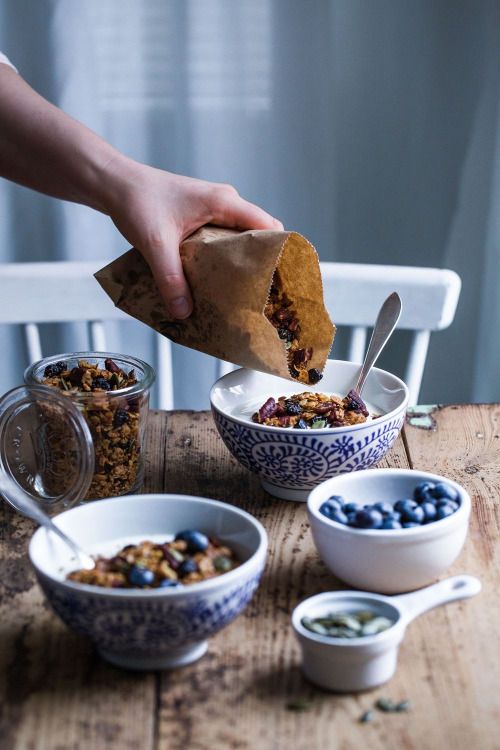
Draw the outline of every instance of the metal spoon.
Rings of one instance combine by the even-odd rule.
[[[402,304],[400,297],[395,291],[387,297],[382,305],[378,314],[366,354],[354,390],[360,394],[369,373],[395,328],[401,314]]]
[[[96,566],[93,558],[79,547],[79,545],[66,535],[39,506],[18,484],[5,474],[0,474],[0,493],[8,493],[9,498],[9,502],[15,509],[38,523],[58,536],[72,551],[75,555],[81,567],[87,569],[92,569]]]

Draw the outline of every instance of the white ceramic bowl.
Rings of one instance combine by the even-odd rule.
[[[359,364],[336,360],[328,360],[323,378],[317,386],[312,387],[255,371],[240,369],[223,376],[212,387],[210,395],[213,417],[218,430],[227,447],[239,462],[260,477],[264,489],[274,496],[289,500],[306,501],[310,491],[321,482],[337,475],[372,467],[386,454],[398,436],[404,421],[408,398],[408,388],[399,378],[381,369],[373,368],[365,384],[362,395],[367,405],[383,416],[363,424],[333,428],[304,430],[271,427],[253,423],[251,417],[270,396],[290,395],[307,390],[345,396],[355,384],[360,368]]]
[[[471,506],[470,497],[464,488],[448,478],[425,472],[401,469],[377,469],[340,476],[325,482],[312,491],[308,500],[308,515],[315,544],[324,563],[341,580],[360,589],[385,593],[396,593],[413,590],[431,583],[452,564],[460,552],[466,536]],[[363,504],[383,501],[392,504],[400,499],[411,497],[415,486],[425,480],[436,482],[447,482],[459,492],[460,507],[452,516],[422,526],[392,530],[368,530],[349,527],[328,519],[319,510],[323,502],[333,495],[340,495],[347,501]]]
[[[179,495],[137,495],[98,501],[69,510],[55,517],[54,521],[85,550],[93,554],[112,555],[125,545],[147,539],[164,542],[183,529],[197,529],[227,543],[236,553],[242,564],[226,574],[181,588],[144,590],[136,589],[111,589],[79,584],[65,579],[66,574],[78,567],[70,551],[59,539],[42,528],[36,531],[30,543],[29,554],[39,582],[51,606],[67,625],[92,639],[103,657],[116,665],[131,669],[163,669],[191,663],[206,652],[208,637],[232,621],[246,606],[257,587],[264,567],[268,537],[261,524],[249,514],[233,506],[209,499]]]
[[[429,609],[454,600],[475,596],[482,589],[479,580],[471,576],[461,575],[446,579],[434,585],[418,591],[400,596],[388,597],[365,592],[347,591],[326,592],[308,598],[296,607],[292,615],[292,625],[302,650],[302,670],[308,679],[323,688],[334,691],[347,692],[370,689],[387,681],[393,676],[397,664],[398,648],[404,636],[407,625],[415,618]],[[360,638],[348,639],[319,635],[304,627],[302,620],[305,615],[311,618],[323,617],[336,612],[354,612],[368,609],[391,620],[393,625],[381,633]]]

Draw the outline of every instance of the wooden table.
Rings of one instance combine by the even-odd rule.
[[[269,533],[270,547],[267,567],[259,590],[243,615],[210,641],[208,654],[195,664],[173,672],[131,673],[110,667],[97,657],[90,643],[66,629],[45,606],[25,554],[33,526],[5,506],[0,508],[1,590],[0,624],[1,682],[0,747],[4,750],[115,750],[296,749],[313,750],[398,750],[409,748],[417,750],[492,750],[500,747],[500,643],[499,469],[500,441],[500,405],[469,405],[438,408],[429,416],[411,419],[383,466],[419,468],[445,474],[465,485],[473,499],[473,512],[466,547],[448,574],[466,572],[481,577],[484,592],[474,599],[434,609],[410,625],[399,655],[399,669],[390,683],[368,693],[336,696],[316,689],[303,679],[299,668],[299,650],[289,625],[290,613],[298,601],[314,593],[340,587],[317,557],[308,526],[304,505],[275,500],[262,491],[257,480],[232,459],[216,433],[209,413],[151,413],[147,455],[147,492],[180,492],[217,498],[245,508],[259,518]],[[376,714],[373,723],[359,724],[358,718],[381,696],[412,701],[408,714]]]

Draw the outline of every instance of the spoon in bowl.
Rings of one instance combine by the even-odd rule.
[[[0,473],[0,493],[4,493],[9,497],[8,501],[17,511],[30,518],[55,534],[71,549],[81,567],[89,570],[95,568],[95,561],[90,555],[80,548],[78,544],[64,533],[27,493],[24,492],[20,486],[5,474]]]
[[[387,298],[382,305],[378,314],[363,364],[359,373],[357,382],[354,390],[359,396],[369,373],[394,330],[401,314],[402,306],[401,300],[397,292],[393,292]]]

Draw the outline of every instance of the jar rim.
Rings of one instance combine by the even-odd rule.
[[[69,352],[45,357],[29,365],[24,372],[24,382],[28,385],[43,385],[42,381],[37,377],[37,371],[46,366],[53,363],[70,359],[77,360],[104,360],[108,358],[126,363],[137,369],[142,371],[142,378],[136,383],[127,387],[107,392],[107,397],[130,395],[150,389],[155,381],[156,375],[154,369],[148,363],[134,356],[112,352],[84,351],[82,352]],[[94,391],[71,391],[71,398],[84,400],[96,396]]]

